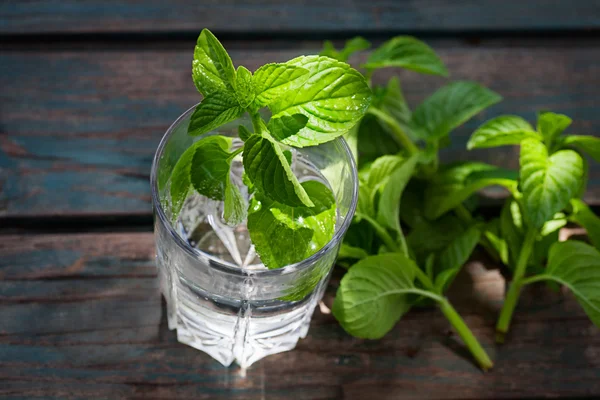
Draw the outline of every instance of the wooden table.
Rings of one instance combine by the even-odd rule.
[[[152,234],[149,171],[154,150],[170,122],[199,99],[190,78],[191,53],[200,28],[209,27],[222,39],[235,62],[252,68],[269,61],[283,61],[300,54],[317,52],[324,38],[344,39],[359,33],[378,43],[394,34],[409,33],[425,38],[447,63],[453,79],[474,79],[501,93],[506,99],[457,131],[445,159],[479,159],[514,168],[518,158],[515,149],[465,152],[465,142],[473,128],[492,116],[512,112],[533,120],[536,110],[549,109],[570,115],[575,120],[571,131],[583,134],[600,133],[600,3],[588,0],[552,1],[495,1],[383,0],[324,2],[309,0],[284,6],[272,0],[236,4],[230,0],[121,1],[109,5],[99,0],[2,1],[0,11],[0,397],[12,399],[214,399],[436,398],[456,399],[565,397],[600,397],[600,331],[592,326],[569,293],[554,293],[540,286],[528,291],[521,302],[507,344],[497,347],[493,342],[494,318],[501,304],[504,282],[498,273],[472,260],[452,289],[451,298],[497,364],[486,375],[476,368],[441,315],[435,310],[414,310],[382,341],[366,341],[348,337],[325,308],[316,311],[309,335],[294,351],[266,358],[250,368],[244,378],[237,367],[224,368],[205,354],[178,343],[173,332],[168,330],[157,286]],[[413,105],[444,83],[442,79],[400,72],[407,98]],[[600,166],[593,165],[586,201],[600,205]],[[335,275],[324,303],[329,305],[339,278]],[[375,76],[380,83],[389,78],[391,71]]]

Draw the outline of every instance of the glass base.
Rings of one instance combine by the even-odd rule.
[[[274,308],[246,301],[229,302],[225,299],[215,299],[204,296],[181,280],[175,285],[171,285],[168,278],[161,271],[161,288],[167,304],[168,322],[169,329],[176,331],[178,341],[205,352],[225,366],[231,365],[234,361],[243,368],[247,368],[255,362],[269,355],[294,349],[299,339],[306,337],[312,315],[324,292],[328,278],[318,285],[312,295],[308,296],[305,301],[292,303]]]

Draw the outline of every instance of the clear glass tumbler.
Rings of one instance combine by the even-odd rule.
[[[267,270],[254,255],[245,227],[230,228],[221,222],[222,205],[194,193],[188,196],[178,221],[173,223],[171,216],[169,189],[169,177],[178,159],[187,148],[202,137],[191,137],[186,133],[193,107],[174,122],[164,136],[155,155],[151,175],[152,197],[154,209],[154,224],[160,284],[167,306],[169,328],[176,330],[179,341],[205,352],[226,366],[235,361],[243,368],[268,355],[293,349],[299,339],[306,336],[314,309],[323,295],[344,234],[349,226],[356,207],[358,193],[357,172],[350,150],[344,140],[340,138],[319,146],[294,149],[292,167],[301,180],[319,179],[331,188],[337,203],[337,221],[334,236],[321,250],[303,261],[277,269]],[[237,138],[237,127],[240,123],[250,127],[250,121],[242,119],[221,127],[207,134],[218,134]],[[238,182],[243,194],[249,197],[241,183],[241,161],[232,166],[232,182]],[[193,231],[196,235],[193,240],[187,235]],[[202,231],[202,238],[198,238],[197,231]]]

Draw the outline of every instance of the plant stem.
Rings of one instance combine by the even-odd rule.
[[[511,283],[504,302],[496,327],[496,343],[503,343],[505,335],[508,331],[512,316],[518,300],[523,282],[523,278],[525,274],[528,261],[533,248],[533,246],[537,236],[537,230],[530,227],[527,231],[517,262],[516,268],[513,275],[513,279]]]
[[[528,278],[523,279],[521,282],[522,286],[524,286],[533,283],[546,280],[556,280],[550,275],[545,274],[541,274],[539,275],[535,275]]]
[[[354,214],[359,218],[364,219],[371,224],[378,236],[381,238],[388,249],[393,252],[402,252],[398,245],[388,233],[385,228],[382,227],[377,221],[365,214],[359,213]],[[407,252],[402,254],[404,254],[408,256]]]
[[[377,117],[386,123],[391,129],[394,133],[396,138],[403,147],[405,149],[408,151],[409,155],[413,155],[420,151],[419,149],[412,141],[407,135],[402,128],[394,118],[385,112],[381,110],[374,107],[371,107],[366,111]]]
[[[485,235],[485,233],[483,233],[480,238],[479,243],[496,263],[500,263],[501,259],[499,254],[489,240]],[[466,208],[462,203],[454,209],[456,214],[461,220],[467,224],[471,224],[474,220],[470,212]]]
[[[256,134],[261,134],[263,130],[264,126],[264,122],[258,112],[251,114],[251,119],[255,135]]]
[[[481,368],[486,371],[492,368],[493,364],[486,352],[482,347],[462,318],[456,311],[446,298],[440,304],[440,309],[457,332]]]

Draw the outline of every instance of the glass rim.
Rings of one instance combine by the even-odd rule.
[[[351,223],[356,210],[358,199],[358,175],[356,163],[347,142],[340,136],[332,140],[341,143],[345,155],[350,163],[350,170],[352,181],[352,199],[346,215],[339,229],[336,230],[331,240],[315,253],[307,258],[296,263],[287,265],[281,268],[256,271],[249,271],[189,245],[175,230],[164,212],[159,196],[158,181],[158,165],[166,145],[176,128],[184,118],[191,114],[200,103],[190,108],[182,114],[172,123],[163,136],[158,146],[153,159],[150,178],[153,207],[161,223],[166,226],[170,237],[174,240],[178,247],[197,260],[199,256],[205,257],[219,265],[217,266],[209,263],[210,267],[216,267],[238,276],[276,276],[296,272],[314,264],[314,262],[343,240],[343,236]],[[347,218],[350,214],[352,218]]]

